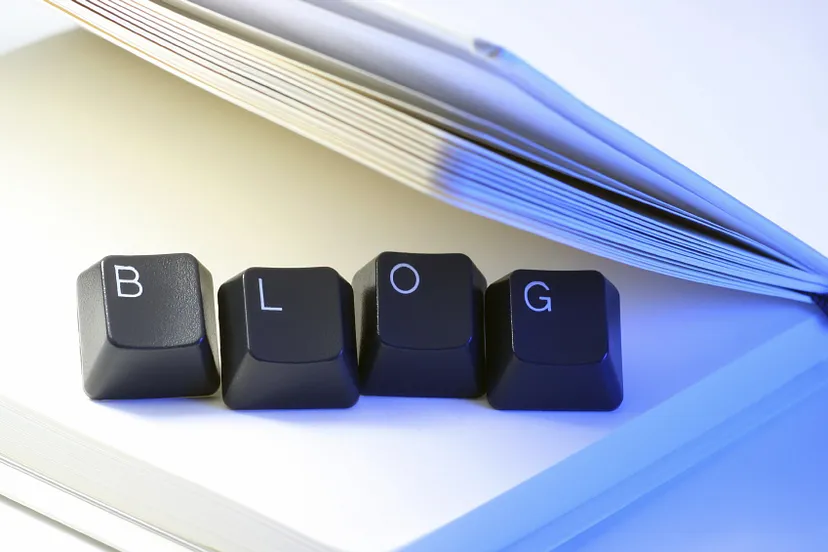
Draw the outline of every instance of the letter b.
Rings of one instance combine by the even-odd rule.
[[[130,266],[114,265],[117,294],[118,297],[134,298],[141,296],[143,292],[143,287],[139,280],[140,274],[134,267]],[[121,274],[122,271],[132,271],[133,279],[122,279]],[[122,284],[129,284],[134,286],[134,292],[130,293],[127,292],[122,288]]]

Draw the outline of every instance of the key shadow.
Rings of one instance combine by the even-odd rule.
[[[572,426],[592,426],[597,418],[614,417],[620,423],[634,414],[623,406],[613,413],[583,412],[499,411],[492,408],[484,397],[477,399],[418,398],[363,396],[356,405],[348,409],[243,410],[231,410],[225,406],[219,394],[211,397],[197,398],[154,399],[125,401],[104,401],[100,403],[103,407],[147,419],[179,419],[183,418],[212,420],[218,417],[267,421],[276,423],[317,427],[346,425],[353,428],[378,427],[426,427],[443,424],[450,419],[452,424],[462,424],[464,419],[479,421],[481,417],[504,422],[517,418],[538,421],[553,421]]]
[[[103,407],[146,418],[153,418],[212,417],[223,415],[227,409],[218,394],[210,397],[188,398],[170,398],[105,401],[98,402]]]

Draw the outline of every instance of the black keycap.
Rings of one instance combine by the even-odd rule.
[[[190,254],[165,254],[133,256],[108,256],[79,275],[77,282],[79,328],[84,390],[91,399],[130,399],[211,395],[217,391],[220,381],[217,366],[215,309],[211,274]]]
[[[356,303],[360,377],[363,395],[472,398],[481,396],[484,391],[483,368],[484,352],[483,329],[483,300],[486,283],[484,277],[467,256],[460,254],[412,254],[388,252],[381,254],[357,273],[354,279]]]
[[[617,289],[600,273],[593,271],[541,271],[519,270],[490,285],[486,295],[487,390],[489,403],[496,409],[527,410],[568,410],[605,411],[616,410],[623,398],[622,363],[620,323],[620,299]]]
[[[250,268],[221,286],[218,293],[223,379],[223,397],[226,404],[233,409],[349,408],[359,399],[352,287],[331,268]]]

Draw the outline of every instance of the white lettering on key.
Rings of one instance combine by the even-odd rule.
[[[548,296],[541,296],[538,298],[544,301],[544,306],[540,307],[536,307],[531,304],[529,300],[529,290],[534,287],[539,286],[548,292],[550,289],[545,283],[538,281],[531,282],[525,287],[524,294],[525,303],[529,309],[535,312],[542,312],[547,311],[551,312],[551,298]]]
[[[114,265],[115,273],[117,297],[134,298],[141,296],[143,292],[143,287],[139,280],[139,272],[134,267],[130,266]],[[122,288],[122,284],[133,284],[136,288],[137,291],[133,293],[127,293]],[[133,279],[121,279],[121,271],[130,271],[133,275]]]
[[[412,293],[419,287],[420,281],[420,277],[418,272],[412,265],[405,263],[399,263],[393,267],[390,274],[390,282],[395,291],[401,294],[407,295]],[[401,289],[396,283],[394,279],[395,272],[402,268],[407,268],[414,274],[415,280],[414,285],[410,289],[406,290]]]
[[[265,303],[262,278],[258,278],[259,293],[261,310],[264,311],[281,311],[284,309],[281,307],[277,307],[267,306]]]

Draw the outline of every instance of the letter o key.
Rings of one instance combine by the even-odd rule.
[[[416,269],[411,265],[407,263],[397,263],[392,269],[390,273],[390,282],[394,290],[401,294],[406,295],[413,293],[419,287],[420,281],[420,276]],[[394,279],[394,274],[401,268],[407,268],[414,274],[415,280],[414,285],[410,289],[404,290],[397,285]]]
[[[548,296],[539,296],[539,299],[544,300],[544,306],[540,307],[536,307],[531,304],[529,300],[529,290],[534,287],[538,286],[542,287],[545,291],[549,291],[550,289],[544,282],[538,281],[533,281],[526,285],[524,292],[524,299],[526,304],[529,309],[535,312],[542,312],[546,311],[551,312],[551,298]]]

